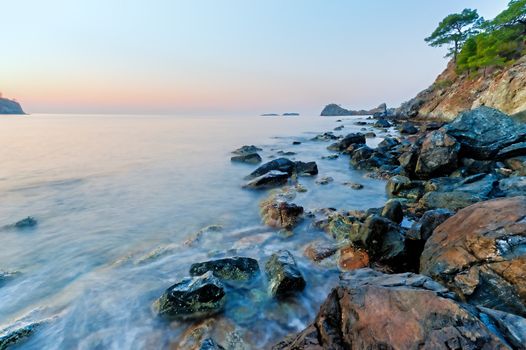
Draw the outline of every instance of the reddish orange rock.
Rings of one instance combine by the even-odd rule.
[[[339,265],[341,269],[348,271],[363,268],[369,266],[369,256],[365,250],[358,249],[353,246],[350,246],[340,249],[340,254]]]

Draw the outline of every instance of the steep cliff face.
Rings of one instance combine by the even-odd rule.
[[[25,114],[21,106],[18,102],[4,98],[0,98],[0,114]]]
[[[526,113],[526,55],[513,65],[499,70],[488,70],[475,77],[464,75],[456,75],[454,63],[450,62],[446,70],[438,76],[432,86],[421,92],[413,99],[405,103],[397,110],[397,114],[404,116],[433,119],[452,120],[461,112],[478,107],[482,105],[499,109],[510,115]]]

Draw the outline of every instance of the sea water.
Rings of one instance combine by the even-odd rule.
[[[0,124],[0,271],[16,271],[17,275],[0,286],[0,329],[15,323],[46,321],[20,348],[25,349],[155,349],[176,348],[182,334],[193,322],[168,322],[158,319],[151,309],[151,304],[167,288],[188,274],[189,266],[193,263],[219,257],[239,255],[258,259],[262,273],[252,285],[232,289],[228,296],[225,312],[215,317],[214,327],[221,343],[233,336],[242,340],[247,348],[268,348],[284,336],[299,331],[312,322],[320,305],[338,280],[338,266],[319,266],[302,255],[305,245],[327,235],[306,222],[291,235],[264,226],[259,215],[259,202],[268,196],[268,191],[242,190],[245,178],[257,165],[230,163],[231,151],[243,145],[258,145],[264,162],[279,156],[278,151],[294,152],[290,160],[317,161],[320,174],[313,178],[298,178],[308,191],[297,195],[293,202],[309,210],[328,207],[349,210],[383,206],[386,199],[383,181],[367,178],[365,173],[351,169],[347,155],[334,160],[321,158],[330,154],[327,142],[311,141],[316,134],[344,126],[336,135],[360,131],[355,121],[366,121],[365,117],[330,118],[326,117],[203,117],[115,115],[32,115],[28,116],[1,116]],[[270,255],[280,249],[289,249],[295,256],[307,282],[306,290],[292,299],[281,301],[273,300],[266,292],[264,264]],[[36,218],[39,224],[35,228],[15,229],[10,225],[28,216]],[[363,190],[354,190],[342,184],[347,181],[364,184]],[[329,176],[335,180],[324,186],[315,183],[316,178]],[[375,130],[379,137],[368,139],[368,145],[375,146],[386,133]],[[195,234],[210,224],[223,229]]]

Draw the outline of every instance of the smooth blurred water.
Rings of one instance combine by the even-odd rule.
[[[189,264],[218,256],[237,254],[257,258],[262,269],[268,256],[278,249],[291,249],[307,279],[307,289],[296,298],[285,302],[277,302],[267,297],[264,274],[250,287],[230,291],[226,312],[217,317],[219,337],[233,330],[252,348],[267,348],[283,336],[301,329],[312,321],[320,304],[337,281],[338,271],[315,265],[302,256],[305,244],[325,235],[306,224],[299,227],[290,238],[261,225],[258,204],[269,193],[242,190],[243,179],[255,166],[230,163],[231,151],[245,144],[262,146],[263,161],[268,161],[280,150],[297,152],[291,159],[318,162],[319,176],[332,176],[336,181],[326,186],[315,185],[315,178],[299,178],[309,192],[299,194],[294,202],[310,209],[329,207],[344,209],[364,209],[381,206],[385,201],[384,182],[363,177],[364,173],[349,169],[348,157],[343,156],[336,160],[324,160],[328,143],[309,141],[315,135],[343,124],[345,128],[335,134],[344,134],[362,129],[353,123],[361,118],[349,117],[337,124],[336,118],[310,117],[208,117],[34,115],[25,117],[1,116],[0,124],[0,270],[20,271],[18,276],[0,287],[0,328],[24,317],[29,321],[59,315],[19,347],[31,349],[155,349],[174,348],[181,334],[191,323],[168,323],[156,318],[150,308],[151,304],[167,287],[188,274]],[[207,232],[192,246],[182,243],[205,226],[217,224],[225,228],[220,232]],[[39,224],[33,229],[17,230],[7,226],[27,216],[37,217]],[[366,188],[357,192],[341,184],[345,181],[361,182]],[[367,140],[373,147],[381,138]],[[293,147],[292,140],[302,141],[301,145]],[[154,258],[144,258],[157,249]]]

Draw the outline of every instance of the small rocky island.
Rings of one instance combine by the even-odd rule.
[[[0,96],[0,114],[22,115],[26,114],[25,113],[22,108],[20,104],[16,101],[1,97],[1,94]]]
[[[370,115],[379,117],[380,116],[384,116],[391,115],[394,109],[388,109],[385,103],[380,104],[378,107],[367,110],[352,110],[346,109],[335,103],[331,103],[324,107],[320,115],[323,116],[361,116]]]

